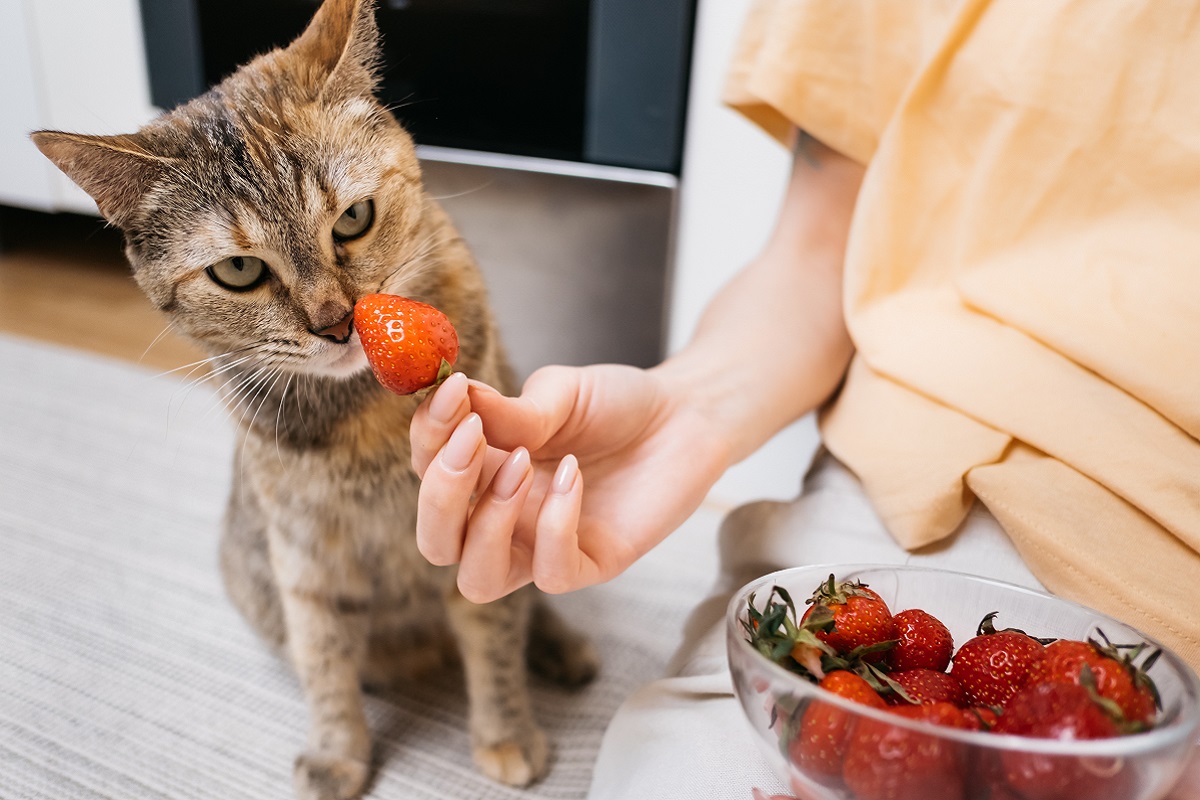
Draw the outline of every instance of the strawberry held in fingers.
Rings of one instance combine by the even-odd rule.
[[[459,346],[457,333],[446,315],[433,306],[397,295],[371,294],[360,299],[354,307],[354,325],[373,371],[380,383],[396,394],[407,395],[441,382],[448,376],[458,356]]]

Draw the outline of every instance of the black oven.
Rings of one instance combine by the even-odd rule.
[[[678,173],[681,155],[687,72],[695,0],[379,0],[377,15],[386,53],[381,96],[422,145]],[[203,91],[256,53],[289,42],[306,26],[319,0],[141,0],[152,101],[167,109]]]

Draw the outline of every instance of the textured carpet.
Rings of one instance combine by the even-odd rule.
[[[218,525],[231,477],[232,428],[210,389],[126,364],[0,335],[0,798],[44,798],[48,800],[174,798],[226,800],[291,797],[290,764],[305,740],[306,711],[290,669],[263,648],[224,597],[216,565]],[[605,723],[632,689],[660,674],[676,643],[689,606],[706,593],[713,575],[713,538],[720,511],[704,508],[675,536],[617,581],[555,600],[566,617],[591,632],[605,661],[600,679],[575,694],[535,683],[535,710],[554,743],[553,767],[546,780],[524,792],[495,785],[476,774],[470,762],[460,675],[369,698],[368,712],[376,740],[376,771],[369,798],[584,798]]]

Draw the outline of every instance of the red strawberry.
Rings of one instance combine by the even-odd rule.
[[[926,669],[912,669],[899,672],[889,673],[888,677],[900,685],[912,700],[919,704],[928,704],[940,702],[946,702],[960,708],[967,706],[965,693],[957,679],[947,673]],[[904,705],[907,701],[898,695],[892,695],[887,699],[890,703]]]
[[[1103,698],[1113,702],[1126,720],[1134,724],[1148,726],[1153,723],[1157,708],[1157,691],[1144,670],[1157,658],[1152,652],[1140,668],[1133,661],[1147,646],[1143,644],[1131,648],[1131,652],[1122,654],[1119,647],[1113,645],[1106,640],[1102,643],[1097,641],[1058,640],[1048,645],[1045,651],[1045,660],[1032,672],[1031,681],[1060,682],[1089,685]]]
[[[887,660],[894,671],[917,669],[927,669],[942,672],[946,670],[950,662],[954,647],[952,635],[945,625],[932,615],[922,609],[908,609],[895,614],[893,618],[897,628],[898,643],[888,652]]]
[[[1002,706],[1028,682],[1032,671],[1044,658],[1045,647],[1041,642],[1020,631],[1012,630],[995,631],[992,625],[994,612],[985,616],[979,627],[978,635],[964,643],[954,656],[950,673],[962,685],[970,705],[981,706]]]
[[[960,800],[964,797],[964,774],[967,751],[961,743],[884,722],[863,718],[858,722],[849,738],[843,769],[844,782],[858,800]],[[929,705],[894,707],[890,713],[907,718],[957,728],[965,728],[961,710],[948,703],[937,703]]]
[[[888,643],[897,639],[897,628],[890,611],[880,596],[864,584],[857,582],[836,583],[833,574],[815,591],[801,620],[801,624],[816,614],[831,614],[833,622],[833,629],[817,633],[818,637],[841,655],[849,655],[858,648],[876,646],[880,649],[863,654],[863,661],[877,662],[884,658]]]
[[[900,706],[889,709],[890,712],[906,718],[921,720],[937,725],[962,729],[969,729],[969,724],[963,720],[962,709],[950,703],[938,701],[920,706]]]
[[[965,725],[969,730],[988,731],[993,729],[999,718],[998,714],[992,708],[982,707],[971,707],[963,709],[963,717],[965,721]]]
[[[407,395],[439,382],[444,379],[457,359],[459,348],[457,333],[446,315],[430,305],[395,295],[371,294],[359,299],[354,308],[354,327],[358,332],[365,352],[379,382],[396,394]]]
[[[834,785],[840,782],[846,739],[856,718],[853,714],[816,698],[805,708],[796,737],[789,743],[788,752],[793,763],[810,778],[827,785]],[[819,684],[822,688],[848,700],[878,709],[886,708],[886,704],[880,695],[860,676],[847,670],[838,670],[829,673]]]
[[[1072,739],[1092,739],[1107,738],[1121,734],[1118,725],[1103,709],[1084,687],[1067,683],[1037,683],[1026,687],[1014,695],[997,722],[995,732],[1043,738]]]
[[[1006,750],[1000,754],[1000,768],[1004,779],[1020,797],[1030,800],[1060,800],[1064,798],[1087,798],[1091,800],[1116,800],[1129,797],[1130,767],[1123,758],[1111,756],[1066,756]],[[1120,728],[1085,687],[1071,683],[1036,683],[1026,687],[1014,695],[993,729],[994,733],[1065,740],[1102,739],[1120,735]]]

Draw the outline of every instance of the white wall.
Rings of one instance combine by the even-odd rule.
[[[27,136],[29,131],[39,127],[42,120],[42,98],[38,88],[33,58],[32,23],[26,11],[27,2],[0,2],[0,74],[5,78],[0,83],[0,203],[46,209],[53,206],[52,166],[44,159],[35,159]]]
[[[724,78],[749,0],[699,0],[680,199],[676,261],[674,271],[667,347],[673,352],[686,342],[710,297],[763,246],[772,226],[791,163],[786,149],[719,102]],[[713,502],[730,505],[761,498],[789,499],[794,496],[817,439],[811,417],[785,430],[752,457],[731,469],[709,496]]]
[[[143,52],[140,12],[137,0],[4,0],[0,5],[0,115],[0,202],[46,209],[97,213],[90,198],[39,154],[27,137],[30,131],[43,128],[100,134],[126,132],[137,128],[156,113],[149,100],[149,87]]]

